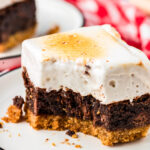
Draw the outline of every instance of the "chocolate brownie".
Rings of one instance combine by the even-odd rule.
[[[13,99],[13,106],[14,104],[17,108],[21,109],[24,103],[24,99],[20,96],[15,96]]]

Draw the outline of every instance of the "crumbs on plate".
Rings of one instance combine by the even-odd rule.
[[[82,146],[80,145],[75,145],[75,148],[82,148]]]
[[[73,138],[78,138],[78,135],[73,131],[69,130],[65,133],[68,135],[72,137]]]
[[[3,124],[4,123],[0,122],[0,128],[3,128]]]
[[[55,148],[56,145],[53,141],[52,146],[54,146]]]

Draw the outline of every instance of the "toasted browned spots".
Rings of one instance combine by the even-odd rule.
[[[49,54],[54,51],[54,55],[59,56],[60,56],[63,58],[68,58],[74,60],[77,58],[84,58],[84,59],[88,58],[90,59],[104,56],[104,52],[105,53],[102,47],[99,46],[97,42],[88,37],[86,37],[82,35],[75,33],[70,34],[64,33],[57,33],[59,34],[55,34],[48,37],[47,38],[44,43],[45,45],[46,53],[44,52],[43,54],[44,58],[45,58],[50,56],[46,54],[49,53]]]

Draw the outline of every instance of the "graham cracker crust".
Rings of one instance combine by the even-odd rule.
[[[149,128],[149,126],[146,126],[137,128],[121,130],[113,131],[109,131],[104,128],[105,127],[99,127],[101,126],[94,127],[92,121],[86,120],[81,120],[76,118],[70,117],[59,116],[49,115],[34,115],[31,111],[27,109],[26,112],[26,116],[27,120],[33,128],[38,130],[41,129],[56,130],[60,131],[68,129],[72,131],[85,133],[86,134],[94,136],[99,138],[104,145],[112,146],[113,145],[119,143],[125,143],[129,142],[134,141],[141,138],[146,136]]]
[[[26,30],[19,32],[18,32],[11,36],[9,38],[6,42],[0,43],[0,52],[3,52],[17,45],[22,42],[22,41],[31,37],[34,35],[36,29],[36,25],[34,25],[34,26]]]

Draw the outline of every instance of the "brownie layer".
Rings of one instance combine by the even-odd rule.
[[[6,42],[9,38],[9,37],[17,32],[23,31],[34,26],[36,24],[35,11],[35,4],[34,0],[24,0],[26,1],[16,3],[12,5],[7,7],[0,10],[0,42]]]
[[[65,91],[61,89],[58,91],[54,90],[50,92],[46,92],[46,89],[42,89],[37,87],[34,87],[28,76],[26,69],[24,68],[23,72],[23,76],[26,89],[26,108],[27,108],[35,115],[51,115],[60,116],[75,117],[81,120],[91,120],[94,126],[99,126],[103,127],[109,131],[113,131],[123,129],[130,129],[145,126],[150,124],[150,95],[146,94],[138,98],[134,99],[132,103],[128,100],[126,100],[116,103],[109,104],[107,105],[101,104],[101,102],[90,95],[86,96],[81,96],[80,93],[76,93],[69,89]]]

